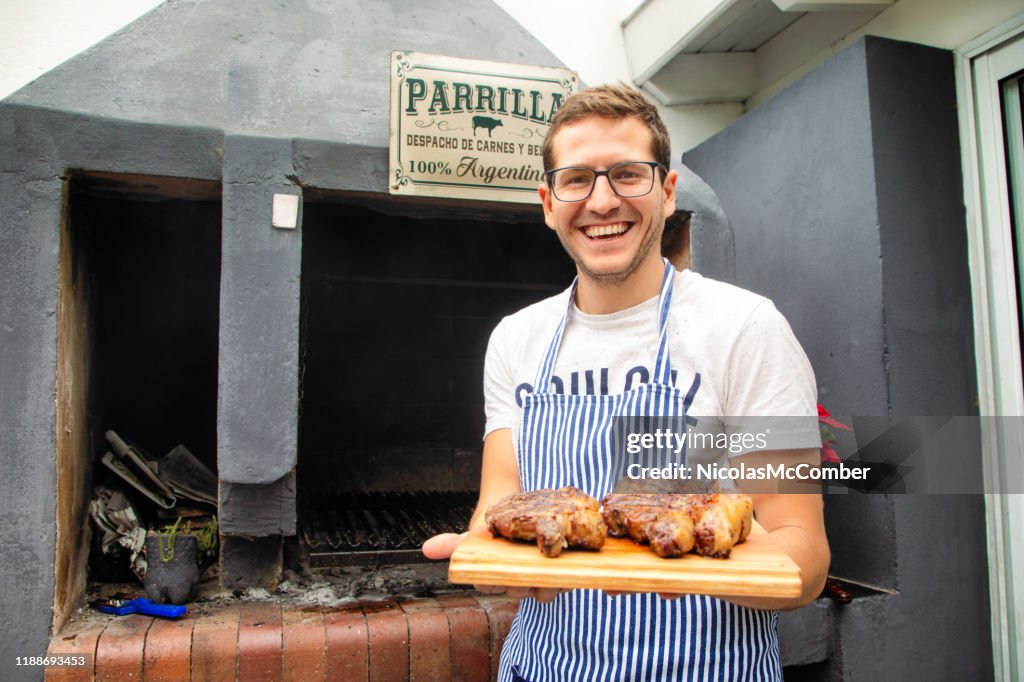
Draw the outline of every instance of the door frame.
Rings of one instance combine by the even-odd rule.
[[[995,679],[1024,682],[1024,549],[1018,539],[1024,536],[1024,495],[1010,494],[1024,492],[1024,466],[1020,456],[1024,449],[1024,380],[1022,370],[1017,297],[1018,286],[1013,259],[1013,239],[1005,157],[999,81],[1024,67],[1024,12],[999,25],[955,51],[955,62],[974,328],[986,502],[992,640]]]

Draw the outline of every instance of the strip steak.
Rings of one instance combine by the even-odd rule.
[[[718,558],[728,558],[733,546],[744,541],[749,534],[752,523],[752,501],[748,496],[722,493],[682,495],[676,494],[626,494],[610,493],[602,499],[603,515],[611,535],[621,537],[627,536],[640,543],[648,543],[656,554],[663,557],[678,557],[694,549],[701,555]]]
[[[568,486],[557,489],[542,489],[514,494],[504,498],[489,508],[485,514],[485,519],[492,534],[515,540],[535,541],[543,554],[549,557],[557,557],[566,546],[599,550],[603,545],[608,531],[600,512],[598,501],[574,487]]]

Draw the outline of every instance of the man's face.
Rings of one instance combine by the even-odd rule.
[[[539,187],[547,225],[555,231],[565,249],[576,263],[581,276],[599,283],[615,284],[624,281],[645,264],[660,263],[659,247],[665,216],[674,211],[676,172],[671,170],[666,177],[659,169],[651,193],[640,197],[626,198],[618,196],[611,188],[606,177],[599,177],[590,196],[585,201],[563,202],[556,198],[545,183]],[[592,116],[561,128],[556,134],[552,147],[554,167],[582,166],[601,171],[623,161],[654,161],[651,131],[639,119],[632,117],[614,119]]]

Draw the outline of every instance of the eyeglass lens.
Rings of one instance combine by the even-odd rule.
[[[583,167],[577,167],[561,169],[554,173],[552,179],[552,187],[556,198],[565,201],[577,201],[587,198],[592,191],[598,175],[606,175],[614,192],[622,197],[636,197],[645,195],[651,191],[655,175],[655,168],[648,164],[627,162],[613,166],[606,171],[599,172]]]

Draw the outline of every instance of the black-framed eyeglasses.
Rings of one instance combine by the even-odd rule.
[[[600,171],[588,167],[572,166],[553,169],[546,172],[547,180],[551,191],[558,200],[565,202],[576,202],[586,200],[592,193],[598,177],[605,176],[612,190],[619,196],[625,198],[635,198],[648,194],[653,188],[658,168],[667,173],[665,165],[652,161],[628,161],[613,165],[606,170]]]

